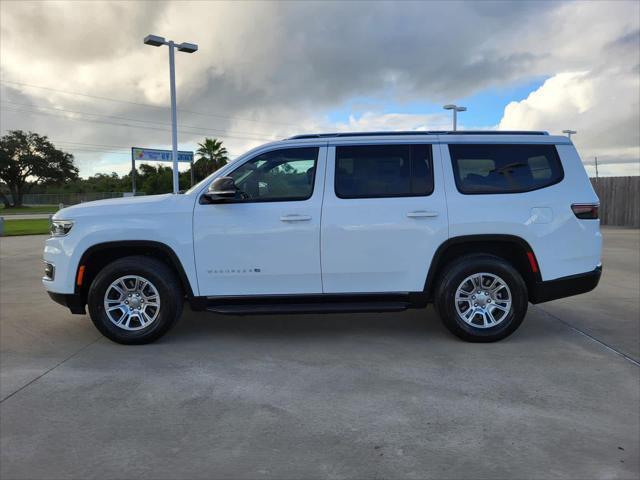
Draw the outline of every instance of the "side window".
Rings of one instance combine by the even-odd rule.
[[[319,149],[318,147],[306,147],[276,150],[262,154],[250,160],[228,175],[234,179],[237,187],[246,195],[246,202],[267,201],[296,201],[309,199],[313,192],[316,167]]]
[[[449,144],[449,150],[452,161],[456,184],[459,191],[465,194],[484,194],[525,192],[542,188],[552,185],[561,181],[564,175],[559,157],[554,145],[535,144],[531,145],[517,144]]]
[[[335,191],[338,198],[367,198],[417,196],[430,195],[433,191],[433,175],[431,145],[427,144],[414,145],[402,144],[389,145],[341,146],[336,147]]]

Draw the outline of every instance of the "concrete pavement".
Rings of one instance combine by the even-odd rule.
[[[568,298],[540,305],[543,310],[595,337],[640,362],[640,230],[636,229],[608,227],[603,229],[605,244],[603,259],[603,272],[601,281],[596,290],[586,295]]]
[[[463,344],[445,331],[432,309],[383,314],[230,317],[186,311],[179,325],[158,343],[137,347],[118,346],[99,336],[87,317],[75,316],[49,300],[40,285],[42,236],[0,239],[0,478],[517,478],[637,478],[640,474],[640,368],[637,364],[638,298],[638,256],[633,256],[638,230],[605,230],[605,272],[601,286],[592,293],[531,308],[523,325],[509,340],[489,345]]]

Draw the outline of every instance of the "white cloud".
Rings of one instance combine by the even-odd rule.
[[[401,130],[445,130],[450,128],[451,120],[449,116],[444,114],[434,114],[428,115],[397,113],[382,113],[367,111],[358,116],[350,115],[348,123],[337,123],[334,130],[341,131],[378,131]]]
[[[639,58],[640,5],[636,2],[328,2],[29,2],[0,2],[0,71],[3,82],[16,82],[164,106],[168,103],[167,51],[142,45],[142,37],[149,32],[198,43],[201,49],[194,55],[176,55],[180,125],[196,125],[210,132],[190,130],[180,134],[181,149],[190,147],[207,135],[222,137],[233,155],[265,140],[313,130],[441,128],[438,116],[366,112],[344,124],[328,124],[325,115],[355,98],[389,98],[401,102],[450,102],[481,91],[540,76],[552,77],[535,95],[506,111],[503,123],[551,130],[570,128],[581,130],[575,141],[583,148],[630,156],[639,140],[605,108],[608,103],[624,114],[624,121],[633,127],[638,124],[637,85]],[[161,124],[158,129],[67,120],[72,114],[42,115],[2,103],[2,130],[17,128],[38,131],[58,140],[113,145],[166,145],[170,135]],[[168,111],[4,83],[1,100],[167,123]],[[82,175],[100,171],[99,154],[77,153]],[[214,116],[194,115],[183,110],[206,112]],[[456,18],[456,31],[451,30],[449,18]]]
[[[604,175],[640,175],[640,133],[639,112],[640,78],[633,72],[616,69],[594,72],[560,73],[547,80],[542,86],[520,102],[512,102],[506,106],[503,117],[499,125],[500,129],[548,130],[553,133],[561,134],[562,130],[570,129],[578,131],[572,138],[591,174],[593,174],[594,157],[598,156],[601,166],[600,173]]]

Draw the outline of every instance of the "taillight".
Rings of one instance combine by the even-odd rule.
[[[571,208],[576,217],[580,219],[598,219],[599,217],[598,212],[599,208],[599,204],[572,204]]]

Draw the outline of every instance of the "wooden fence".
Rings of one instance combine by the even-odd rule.
[[[627,177],[600,177],[599,179],[591,178],[592,184],[600,200],[600,209],[599,216],[603,225],[613,225],[640,228],[640,176],[631,176]]]

